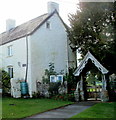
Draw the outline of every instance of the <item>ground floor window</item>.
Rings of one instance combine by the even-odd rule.
[[[11,66],[9,67],[8,68],[8,72],[10,76],[10,78],[13,78],[13,67]]]

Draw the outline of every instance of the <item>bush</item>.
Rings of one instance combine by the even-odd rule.
[[[51,98],[57,100],[70,101],[75,102],[75,99],[74,94],[61,94],[63,95],[59,94],[60,95],[56,95]]]
[[[2,85],[2,94],[5,95],[9,93],[10,91],[10,77],[8,73],[4,70],[0,70],[0,81]]]
[[[61,83],[59,82],[54,82],[56,83],[51,82],[49,85],[49,90],[48,91],[50,92],[50,96],[53,96],[58,94],[59,85],[60,87]]]
[[[51,97],[58,94],[59,85],[60,87],[61,83],[59,82],[50,82],[50,75],[58,75],[58,74],[55,70],[55,68],[54,63],[49,63],[49,69],[45,69],[45,76],[42,77],[42,80],[43,84],[49,84],[49,89],[48,90],[50,94],[50,98]],[[63,70],[61,70],[60,74],[63,74]]]
[[[74,91],[76,88],[77,82],[77,78],[73,75],[74,71],[74,68],[69,68],[69,73],[64,76],[64,80],[67,81],[68,93],[71,94],[73,92],[74,93],[73,89]]]
[[[109,95],[110,101],[116,101],[116,74],[111,74],[113,75],[110,75],[109,87],[110,89],[109,88],[109,93],[110,97]]]
[[[49,63],[49,69],[45,69],[45,76],[42,77],[43,84],[44,83],[49,84],[50,82],[50,75],[56,75],[57,74],[55,70],[54,63]]]
[[[40,93],[39,92],[35,93],[37,92],[33,92],[32,97],[35,98],[40,98]]]
[[[116,81],[111,81],[110,84],[110,100],[112,101],[116,101]]]

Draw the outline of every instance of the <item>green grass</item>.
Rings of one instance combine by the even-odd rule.
[[[2,116],[2,99],[0,95],[0,120],[1,120]]]
[[[73,118],[116,118],[115,113],[116,115],[116,102],[110,102],[106,103],[99,103],[93,106],[78,114],[72,117]]]
[[[68,104],[72,104],[74,102],[64,101],[58,101],[50,99],[19,99],[7,98],[3,98],[2,101],[2,118],[22,118],[33,115],[39,113],[55,108],[63,106]],[[12,105],[13,104],[15,105]]]

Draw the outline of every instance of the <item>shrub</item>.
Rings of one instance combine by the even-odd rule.
[[[43,84],[44,83],[50,84],[50,75],[56,75],[57,73],[55,71],[54,63],[49,63],[49,69],[45,69],[45,76],[42,77]]]
[[[111,74],[113,75],[110,75],[109,88],[110,86],[109,92],[110,97],[109,95],[110,98],[110,101],[116,101],[116,74]]]
[[[110,84],[110,97],[111,101],[116,101],[116,81],[111,81]]]
[[[48,90],[50,94],[50,98],[51,97],[55,95],[58,94],[59,85],[60,87],[61,83],[59,82],[50,82],[50,75],[58,75],[58,74],[55,70],[54,63],[49,63],[49,69],[45,69],[45,76],[42,77],[42,82],[45,84],[49,84],[49,89]],[[63,74],[63,70],[61,70],[60,74]]]
[[[8,73],[4,70],[0,70],[0,81],[2,85],[2,94],[5,95],[9,93],[10,89],[10,77]]]
[[[49,90],[48,91],[50,92],[50,96],[57,95],[58,93],[59,86],[62,84],[59,82],[54,82],[56,83],[51,82],[49,85]]]
[[[40,93],[39,92],[35,93],[37,92],[33,92],[32,97],[35,98],[40,98]]]
[[[69,68],[69,73],[64,76],[64,80],[67,81],[68,93],[70,94],[74,92],[73,89],[76,89],[77,81],[76,77],[73,75],[74,72],[74,68]]]
[[[61,94],[63,95],[59,94],[54,96],[51,98],[57,100],[70,101],[75,102],[75,99],[74,94]]]

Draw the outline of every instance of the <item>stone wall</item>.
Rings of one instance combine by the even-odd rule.
[[[44,84],[40,82],[37,82],[37,92],[41,93],[39,94],[46,97],[50,97],[49,88],[50,87],[49,84]],[[58,94],[67,94],[67,81],[63,82],[65,83],[61,83],[61,85],[60,85],[58,90]]]

